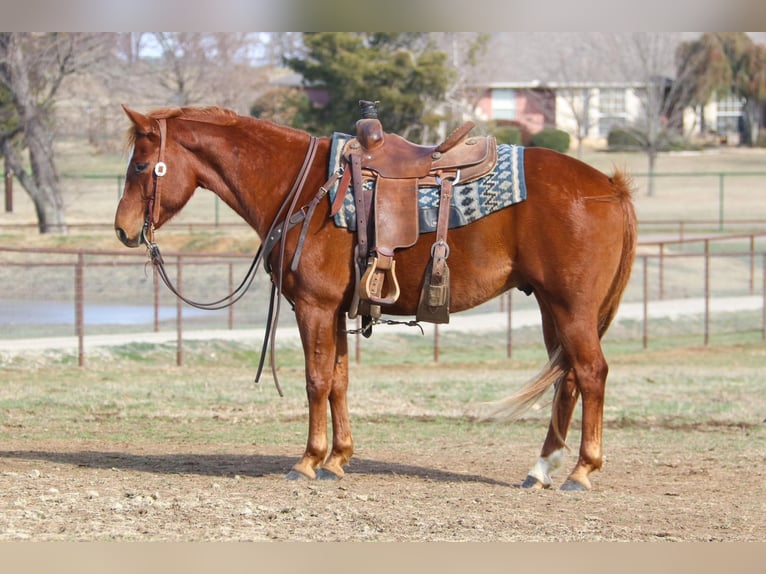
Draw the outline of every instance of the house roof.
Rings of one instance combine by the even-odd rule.
[[[472,72],[469,83],[475,86],[498,87],[551,87],[574,86],[583,87],[599,85],[626,86],[646,83],[651,77],[663,76],[671,78],[675,76],[674,53],[680,42],[692,40],[700,36],[701,32],[647,32],[625,33],[581,32],[502,32],[492,34],[485,56]],[[766,43],[766,32],[751,32],[750,35],[756,43]]]
[[[498,32],[491,35],[485,54],[475,67],[465,71],[468,85],[480,88],[634,87],[644,85],[656,77],[674,78],[675,74],[674,54],[679,43],[700,37],[701,32],[645,32],[627,33],[579,32]],[[273,70],[271,84],[289,87],[303,86],[302,76],[285,68]],[[766,43],[766,32],[747,32],[756,43]],[[642,64],[647,55],[652,62],[648,65]]]
[[[505,32],[493,34],[483,60],[476,68],[472,84],[485,86],[514,85],[532,87],[603,84],[622,85],[642,80],[638,74],[630,74],[631,63],[623,46],[628,40],[625,35],[606,34],[589,32]],[[672,52],[660,68],[663,73],[673,72],[667,64],[672,62]],[[671,38],[660,38],[664,42],[669,42]],[[679,41],[674,39],[673,46],[677,46]]]

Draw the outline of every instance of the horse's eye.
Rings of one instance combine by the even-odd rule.
[[[147,163],[136,163],[135,166],[135,170],[138,174],[139,173],[143,172],[149,165],[148,161]]]

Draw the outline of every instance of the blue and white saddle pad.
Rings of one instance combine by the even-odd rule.
[[[524,146],[501,144],[498,148],[498,158],[496,167],[492,172],[483,177],[466,184],[457,183],[454,188],[450,213],[449,228],[461,227],[506,207],[522,202],[526,199],[526,187],[524,173]],[[435,231],[437,222],[440,191],[438,187],[424,187],[419,188],[418,196],[420,233]],[[341,208],[334,218],[337,226],[347,228],[353,232],[356,228],[356,219],[353,186],[349,185]],[[340,164],[343,147],[352,136],[335,132],[333,136],[329,164],[329,173],[335,172]],[[329,191],[330,203],[334,202],[338,189],[338,181]]]

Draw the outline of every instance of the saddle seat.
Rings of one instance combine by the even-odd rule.
[[[364,120],[357,122],[357,136],[347,143],[344,155],[347,160],[355,149],[362,153],[362,168],[375,173],[381,179],[419,179],[421,185],[428,185],[430,181],[425,181],[430,175],[432,180],[437,173],[461,171],[460,181],[470,181],[487,174],[493,168],[497,160],[496,142],[492,136],[481,136],[467,137],[476,124],[470,121],[464,123],[439,145],[427,146],[416,144],[396,134],[384,132],[378,119]]]

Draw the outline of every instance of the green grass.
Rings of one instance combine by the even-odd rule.
[[[152,349],[133,345],[94,355],[82,369],[62,354],[22,358],[4,367],[0,398],[0,439],[52,439],[257,444],[301,444],[305,438],[306,404],[301,353],[296,349],[278,353],[279,377],[286,396],[279,399],[267,372],[258,386],[253,381],[255,366],[253,351],[234,343],[191,343],[186,355],[196,359],[186,367],[173,367],[174,350],[164,346]],[[766,363],[766,347],[759,341],[740,340],[711,348],[669,345],[644,351],[624,342],[607,345],[610,367],[604,424],[623,427],[737,426],[759,429],[766,411],[766,396],[761,385]],[[508,396],[541,367],[545,359],[539,347],[529,347],[519,359],[466,359],[435,363],[426,357],[406,363],[386,362],[352,364],[349,403],[353,421],[360,424],[365,443],[394,444],[402,440],[416,448],[419,441],[435,440],[445,432],[468,439],[476,433],[512,433],[514,424],[473,422],[477,406]],[[546,427],[549,409],[545,406],[524,416],[537,429]]]

